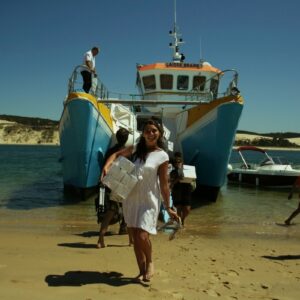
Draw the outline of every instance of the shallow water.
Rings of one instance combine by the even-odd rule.
[[[91,228],[98,229],[95,213],[93,196],[86,201],[80,201],[73,196],[66,197],[63,192],[61,164],[59,163],[60,149],[56,146],[16,146],[0,145],[0,186],[1,190],[0,199],[0,225],[2,229],[15,230],[43,231],[57,234],[67,232],[75,232],[83,229],[90,230]],[[293,226],[281,226],[284,219],[297,207],[298,199],[296,194],[292,200],[287,200],[288,190],[278,190],[244,187],[229,184],[225,184],[222,188],[217,203],[203,204],[193,210],[188,218],[186,227],[181,233],[185,235],[205,236],[209,238],[227,237],[236,238],[290,239],[300,240],[300,216],[296,217]],[[300,166],[300,152],[288,151],[276,151],[276,155],[285,157]],[[237,158],[234,154],[230,162],[234,162]]]

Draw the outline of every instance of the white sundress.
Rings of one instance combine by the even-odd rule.
[[[161,164],[169,160],[168,154],[162,150],[156,150],[148,154],[145,163],[138,159],[134,162],[139,181],[127,197],[123,202],[123,212],[125,221],[128,227],[140,228],[151,234],[156,234],[157,221],[161,203],[160,196],[161,195],[158,176],[158,169]]]

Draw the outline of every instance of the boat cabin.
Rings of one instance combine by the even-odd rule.
[[[210,94],[212,100],[217,97],[220,77],[222,74],[220,70],[212,66],[207,62],[202,62],[198,64],[178,62],[172,62],[168,63],[156,63],[148,65],[137,65],[137,85],[144,99],[163,100],[182,100],[189,96]]]

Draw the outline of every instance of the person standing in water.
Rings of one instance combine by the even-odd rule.
[[[299,200],[298,207],[292,213],[284,222],[287,225],[291,225],[291,223],[292,219],[296,217],[300,212],[300,200]],[[293,194],[297,188],[300,188],[300,175],[296,180],[288,196],[289,201],[292,198]],[[300,199],[300,191],[299,193],[299,197]]]

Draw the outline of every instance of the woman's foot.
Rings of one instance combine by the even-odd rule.
[[[105,247],[104,238],[103,236],[99,236],[99,237],[96,247],[99,248],[104,248]]]
[[[143,281],[145,282],[149,282],[154,275],[154,266],[152,262],[150,263],[149,263],[147,267],[146,272],[143,276]]]
[[[286,220],[284,221],[285,225],[291,225],[289,220]]]

